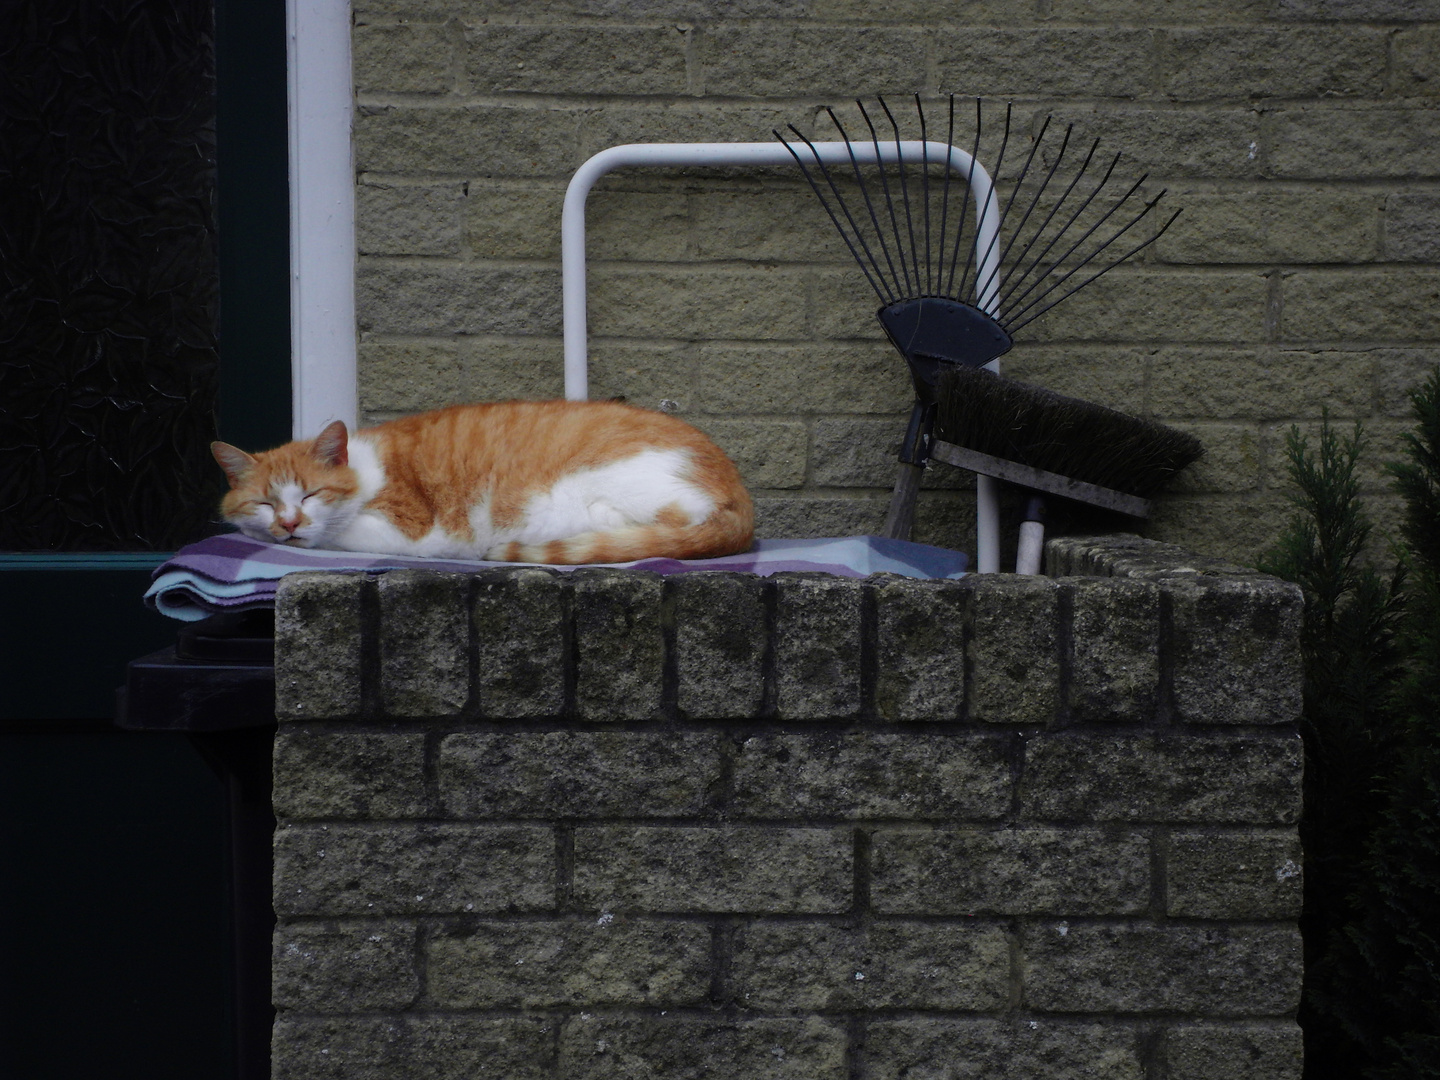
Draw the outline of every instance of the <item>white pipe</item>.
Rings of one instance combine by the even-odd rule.
[[[296,438],[314,437],[330,420],[343,419],[353,430],[358,416],[355,280],[355,180],[352,145],[353,91],[351,72],[351,13],[349,0],[287,0],[288,108],[290,155],[290,240],[293,431]]]
[[[673,143],[629,144],[611,147],[592,156],[575,173],[566,191],[562,214],[562,277],[565,397],[571,401],[588,398],[588,333],[586,303],[585,205],[591,188],[604,174],[621,167],[788,166],[796,161],[790,150],[780,141],[759,143]],[[998,243],[994,242],[999,230],[998,198],[987,170],[965,150],[937,142],[902,141],[873,143],[833,141],[813,143],[814,152],[796,149],[807,165],[817,154],[824,163],[872,162],[945,162],[967,178],[976,208],[977,281],[988,283],[976,306],[993,315],[1000,290]],[[999,570],[999,523],[997,485],[989,477],[977,476],[977,571],[987,573]],[[985,366],[998,372],[998,359]]]

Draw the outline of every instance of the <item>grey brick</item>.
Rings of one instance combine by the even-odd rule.
[[[1259,578],[1252,580],[1170,580],[1163,586],[1172,606],[1172,637],[1174,657],[1174,694],[1176,715],[1185,722],[1280,724],[1298,722],[1301,703],[1300,623],[1303,613],[1303,598],[1299,587],[1273,579]]]
[[[1068,694],[1073,716],[1081,720],[1141,721],[1152,718],[1158,700],[1160,605],[1159,588],[1149,582],[1108,581],[1077,581],[1073,586],[1072,658]]]
[[[1062,1012],[1111,1012],[1126,1013],[1179,1012],[1220,1013],[1236,1016],[1290,1015],[1298,1003],[1302,970],[1299,929],[1279,926],[1111,925],[1057,922],[1030,926],[1023,931],[1022,957],[1025,1004],[1030,1008]]]
[[[466,196],[459,183],[400,186],[370,182],[358,185],[356,191],[356,210],[357,250],[360,255],[411,255],[458,256],[461,251],[462,238],[461,219]]]
[[[1371,383],[1370,354],[1336,349],[1320,351],[1274,347],[1256,350],[1188,348],[1167,349],[1155,355],[1150,366],[1151,378],[1149,409],[1155,417],[1193,417],[1254,420],[1309,415],[1319,408],[1329,408],[1336,416],[1363,415],[1370,410]]]
[[[807,495],[779,496],[762,496],[755,497],[756,515],[756,536],[763,538],[796,538],[825,536],[879,535],[886,512],[889,497],[816,497]]]
[[[1382,107],[1345,108],[1316,106],[1282,108],[1267,118],[1265,142],[1267,173],[1277,179],[1303,179],[1333,181],[1368,179],[1402,179],[1435,175],[1440,169],[1440,118],[1433,109]]]
[[[563,396],[562,348],[560,342],[537,338],[519,343],[486,342],[483,346],[468,343],[379,340],[371,339],[359,345],[359,387],[362,410],[373,412],[414,412],[480,400],[549,399]]]
[[[576,712],[581,718],[595,720],[635,720],[656,717],[661,706],[664,654],[661,621],[662,577],[648,572],[601,569],[581,569],[572,572],[576,665]]]
[[[355,119],[354,140],[357,171],[399,174],[416,177],[436,174],[521,177],[549,176],[563,177],[575,169],[579,114],[569,110],[540,107],[416,107],[384,106],[360,108]]]
[[[560,1072],[569,1080],[612,1080],[617,1077],[671,1077],[698,1080],[702,1077],[744,1077],[748,1080],[844,1080],[849,1075],[846,1063],[846,1033],[841,1024],[816,1018],[729,1020],[678,1015],[638,1017],[583,1015],[566,1020],[560,1040]]]
[[[413,924],[367,922],[328,925],[278,926],[275,933],[272,964],[272,999],[277,1008],[329,1013],[403,1009],[409,1006],[420,992],[416,965],[416,933]]]
[[[1301,908],[1303,859],[1299,837],[1292,832],[1281,834],[1181,833],[1171,835],[1167,856],[1167,912],[1173,916],[1213,919],[1248,919],[1299,918]]]
[[[357,272],[357,303],[361,332],[396,334],[468,334],[559,335],[562,330],[559,268],[506,267],[502,268],[362,261]]]
[[[895,415],[897,430],[903,425],[903,415],[913,399],[913,391],[904,372],[903,362],[887,344],[854,345],[825,342],[799,346],[788,345],[704,344],[699,349],[699,365],[695,372],[697,404],[704,412],[720,414],[768,414],[848,412]]]
[[[1383,416],[1413,418],[1413,406],[1409,394],[1419,387],[1431,370],[1440,364],[1440,349],[1431,348],[1375,350],[1369,354],[1374,362],[1374,375],[1377,399],[1377,413]]]
[[[981,86],[986,95],[1113,97],[1130,98],[1148,89],[1152,81],[1153,59],[1152,32],[1143,29],[1041,28],[991,29],[971,25],[936,32],[934,38],[938,59],[938,90],[973,96]],[[942,117],[937,107],[932,125]]]
[[[283,827],[275,837],[274,906],[281,918],[305,915],[325,916],[524,911],[546,910],[553,906],[555,894],[555,843],[551,829],[525,826],[495,827],[448,825],[380,826],[332,826]]]
[[[359,575],[316,572],[298,572],[282,576],[276,590],[275,660],[276,714],[280,721],[327,718],[347,718],[359,713],[361,706],[361,596],[365,579]]]
[[[740,1006],[760,1010],[864,1010],[890,1008],[987,1010],[1004,1008],[1009,998],[1010,944],[1004,928],[980,923],[938,924],[885,921],[861,930],[833,924],[801,923],[747,923],[736,934],[731,979]]]
[[[683,94],[687,89],[685,50],[687,35],[673,26],[656,28],[589,26],[581,27],[484,25],[466,29],[467,73],[473,90],[483,94],[511,92],[576,95],[607,94]]]
[[[751,736],[741,745],[734,766],[733,812],[740,816],[767,818],[833,819],[902,818],[921,820],[947,819],[994,820],[1009,810],[1010,776],[1005,742],[995,737],[951,734],[938,735],[861,733],[838,735],[769,734]]]
[[[1098,279],[1023,330],[1030,340],[1041,342],[1083,340],[1133,342],[1158,341],[1190,345],[1211,342],[1234,342],[1246,344],[1264,340],[1270,282],[1262,267],[1208,272],[1126,265]]]
[[[665,261],[686,262],[689,251],[689,197],[658,180],[659,185],[657,190],[615,190],[602,185],[591,191],[586,208],[586,247],[588,259],[595,260]],[[561,208],[557,205],[553,211],[559,223]]]
[[[589,390],[591,398],[624,397],[628,402],[642,407],[684,415],[695,422],[695,362],[688,344],[669,342],[655,343],[629,340],[596,343],[590,353]]]
[[[1111,155],[1121,151],[1130,165],[1125,175],[1135,178],[1146,172],[1172,179],[1192,178],[1209,180],[1258,178],[1261,174],[1259,155],[1262,136],[1261,117],[1250,108],[1211,105],[1175,108],[1137,107],[1098,113],[1075,105],[1036,111],[1037,118],[1053,111],[1054,123],[1076,123],[1072,143],[1087,146],[1099,136],[1101,153]]]
[[[335,733],[283,730],[276,737],[273,756],[274,810],[281,819],[326,818],[406,818],[430,816],[433,810],[424,779],[425,735],[417,734],[351,732]]]
[[[820,261],[842,265],[851,257],[812,191],[801,181],[791,188],[768,183],[763,187],[745,187],[737,191],[731,184],[691,196],[695,254],[704,259],[739,259],[796,262]]]
[[[876,711],[885,720],[954,720],[960,717],[964,695],[963,627],[969,590],[957,582],[938,580],[922,581],[889,574],[871,577],[877,612],[876,647]]]
[[[969,590],[971,619],[967,639],[970,676],[967,698],[971,718],[996,723],[1046,724],[1053,721],[1060,703],[1058,635],[1059,593],[1054,581],[1039,577],[985,575],[964,579]]]
[[[674,607],[677,681],[677,705],[683,715],[693,718],[739,719],[758,715],[764,702],[763,663],[766,645],[766,617],[760,582],[751,575],[701,572],[677,575],[667,584]]]
[[[805,482],[807,458],[806,449],[808,438],[804,423],[769,419],[752,419],[738,420],[695,417],[694,424],[709,435],[735,464],[748,488],[798,488]]]
[[[1350,96],[1376,97],[1382,92],[1386,67],[1386,31],[1364,28],[1306,27],[1266,28],[1247,26],[1163,31],[1159,36],[1158,64],[1163,92],[1180,99],[1208,99],[1240,96],[1298,98]]]
[[[565,189],[562,183],[538,183],[533,180],[517,181],[495,181],[477,180],[469,183],[464,208],[465,241],[471,253],[479,259],[558,259],[561,254],[561,222]],[[587,255],[589,251],[591,213],[587,208]],[[591,199],[597,199],[600,192],[592,192]]]
[[[564,632],[566,583],[558,572],[532,567],[518,567],[485,572],[476,577],[472,607],[477,643],[477,704],[481,716],[500,718],[559,717],[565,710],[566,637]]]
[[[894,29],[862,26],[831,28],[762,25],[753,27],[719,24],[707,29],[700,40],[699,56],[703,68],[704,90],[709,95],[779,96],[853,93],[856,86],[909,85],[925,57],[925,39],[923,33],[907,28]],[[846,63],[835,63],[837,55],[844,55]]]
[[[592,266],[588,279],[589,332],[598,337],[654,337],[660,327],[664,337],[688,340],[722,339],[741,340],[798,339],[806,336],[804,273],[797,269],[761,265],[738,267],[675,266],[656,269],[618,266]]]
[[[1025,770],[1020,783],[1021,814],[1028,819],[1135,822],[1294,824],[1300,809],[1301,750],[1298,739],[1187,736],[1171,738],[1078,736],[1071,734],[1043,734],[1028,740]]]
[[[1155,252],[1161,261],[1171,263],[1215,264],[1220,263],[1353,263],[1374,261],[1379,254],[1378,207],[1382,198],[1372,193],[1311,188],[1298,191],[1261,189],[1212,193],[1181,189],[1166,196],[1184,211],[1155,244]]]
[[[1385,21],[1423,21],[1433,19],[1435,14],[1433,0],[1281,0],[1274,14],[1278,18],[1301,20],[1374,22]]]
[[[1231,1080],[1299,1080],[1302,1074],[1303,1054],[1302,1030],[1292,1020],[1267,1025],[1199,1024],[1171,1027],[1164,1038],[1171,1080],[1205,1080],[1221,1074]]]
[[[1224,424],[1173,422],[1169,426],[1198,438],[1204,448],[1204,455],[1168,482],[1167,491],[1172,497],[1186,494],[1248,492],[1258,488],[1262,480],[1262,432],[1250,423]]]
[[[773,131],[796,121],[796,109],[789,103],[771,107],[691,97],[664,104],[621,102],[610,101],[591,104],[586,110],[580,134],[582,159],[610,146],[639,142],[768,142],[774,139]],[[764,168],[751,174],[769,179],[775,176],[774,169]],[[713,19],[712,10],[701,18]]]
[[[1399,96],[1422,98],[1427,97],[1433,98],[1440,93],[1440,29],[1432,25],[1408,28],[1395,34],[1392,40],[1391,92]],[[1433,2],[1429,18],[1434,19]]]
[[[392,26],[359,25],[355,27],[351,40],[355,90],[359,93],[396,93],[441,94],[450,90],[454,84],[452,36],[444,26],[412,24]]]
[[[469,698],[469,622],[466,600],[468,579],[462,575],[397,569],[382,576],[378,582],[380,610],[380,690],[382,706],[388,715],[399,717],[457,716]]]
[[[1416,192],[1401,192],[1386,196],[1384,207],[1385,250],[1388,258],[1395,261],[1418,262],[1440,262],[1440,194]]]
[[[721,828],[667,828],[612,826],[577,828],[574,837],[574,894],[577,905],[592,910],[677,912],[836,913],[850,908],[854,850],[849,829]]]
[[[1413,340],[1428,342],[1440,337],[1440,308],[1434,301],[1440,293],[1440,272],[1432,268],[1404,267],[1382,271],[1350,270],[1306,271],[1287,274],[1282,278],[1281,338],[1286,341],[1321,342],[1354,340],[1402,342]]]
[[[1005,1022],[982,1019],[931,1019],[873,1020],[867,1026],[863,1057],[867,1076],[877,1080],[981,1080],[1002,1075],[1007,1080],[1054,1080],[1058,1077],[1084,1077],[1096,1080],[1140,1080],[1145,1074],[1141,1064],[1137,1032],[1120,1025],[1068,1024],[1051,1019]]]
[[[425,950],[428,994],[440,1007],[449,1009],[629,1005],[668,1006],[701,1004],[709,999],[711,936],[709,928],[700,924],[643,922],[607,915],[582,921],[481,923],[431,936]]]
[[[1060,914],[1070,915],[1135,914],[1148,910],[1150,898],[1150,843],[1144,832],[1111,833],[1093,829],[1020,828],[993,830],[948,828],[922,831],[893,829],[877,830],[872,837],[872,902],[877,911],[896,914],[1007,915]]]
[[[835,719],[856,716],[861,709],[861,676],[860,665],[862,592],[865,586],[858,580],[820,573],[782,572],[771,576],[777,593],[774,638],[778,714],[784,719]]]
[[[673,817],[703,814],[721,774],[720,736],[706,732],[636,732],[557,731],[543,732],[456,733],[443,738],[437,770],[446,816],[460,819],[529,818]]]
[[[555,1022],[539,1018],[409,1017],[368,1018],[292,1017],[283,1012],[276,1021],[272,1043],[272,1063],[274,1080],[410,1080],[421,1070],[428,1080],[470,1080],[487,1074],[513,1080],[548,1080],[553,1076],[556,1034]]]

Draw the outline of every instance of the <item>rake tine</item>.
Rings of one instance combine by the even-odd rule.
[[[1048,130],[1052,118],[1047,116],[1040,133],[1033,141],[1029,153],[1000,215],[1002,226],[1008,217],[1035,156]],[[978,257],[976,272],[975,292],[978,301],[993,282],[1002,260],[997,259],[996,267],[982,284],[980,277],[984,263],[998,247],[1002,228],[992,237],[983,254]],[[995,174],[999,174],[998,166]]]
[[[1035,260],[1017,274],[1013,273],[1007,276],[1005,291],[999,299],[1000,306],[1006,305],[1034,269],[1042,262],[1044,257],[1065,234],[1069,228],[1104,186],[1119,159],[1118,153],[1105,176],[1088,198],[1082,200],[1077,210],[1036,256]],[[1084,161],[1062,196],[1030,241],[1017,257],[1014,263],[1017,267],[1023,262],[1031,247],[1042,237],[1062,205],[1064,205],[1090,166],[1100,141],[1097,137]]]
[[[1008,144],[1013,103],[1007,103],[1005,118],[1005,126],[1000,150],[996,160],[996,165],[992,176],[992,180],[1000,175],[1003,165],[1004,157]],[[961,285],[956,294],[957,299],[964,296],[972,264],[976,267],[977,278],[979,273],[979,265],[976,261],[975,246],[971,244],[962,278]],[[977,221],[986,212],[995,196],[995,187],[992,183],[985,205],[977,208]]]
[[[928,139],[927,128],[919,94],[914,94],[921,131],[922,155],[922,170],[921,175],[922,199],[924,210],[925,266],[926,294],[933,293],[932,282],[931,251],[931,230],[928,161]]]
[[[897,273],[893,263],[890,259],[889,250],[884,239],[884,232],[871,207],[872,219],[878,236],[897,286],[897,291],[903,272],[906,293],[910,291],[909,273],[904,257],[902,241],[884,167],[880,162],[880,151],[877,132],[863,103],[857,99],[856,103],[869,130],[876,155],[876,164],[885,198],[897,247],[896,256],[900,261],[901,273]],[[848,144],[849,140],[836,117],[831,113],[832,120]],[[859,169],[856,163],[857,180],[859,177]]]
[[[883,304],[890,304],[894,298],[881,290],[851,239],[842,226],[838,217],[816,183],[800,156],[778,131],[771,131],[791,154],[826,211],[866,279]],[[858,241],[865,252],[865,256],[875,270],[875,275],[888,286],[876,261],[866,245],[833,181],[813,145],[791,124],[789,129],[809,147],[818,167],[827,180]]]
[[[915,292],[920,292],[920,279],[918,253],[913,222],[911,202],[909,198],[907,176],[904,163],[898,126],[891,112],[881,96],[877,95],[877,100],[891,125],[895,141],[899,179],[904,207],[910,244],[909,249],[915,274]]]
[[[953,250],[950,271],[944,291],[945,295],[959,300],[963,291],[963,277],[960,292],[953,289],[955,268],[959,265],[958,255],[968,216],[967,211],[971,198],[974,172],[979,151],[982,123],[981,99],[976,97],[976,116],[975,137],[971,153],[971,162],[967,172],[967,182],[960,210],[960,217]]]
[[[1119,201],[1107,211],[1061,256],[1054,261],[1019,298],[1011,302],[999,316],[1000,320],[1022,314],[1069,277],[1073,270],[1024,306],[1020,307],[1020,301],[1033,289],[1044,282],[1049,275],[1054,273],[1112,216],[1132,197],[1147,178],[1148,174],[1141,176]],[[1102,248],[1085,257],[1083,261],[1088,262]],[[1140,215],[1148,212],[1148,206]]]
[[[942,203],[939,236],[941,241],[937,248],[938,259],[935,278],[937,289],[944,276],[944,260],[945,248],[943,240],[946,233],[948,214],[948,196],[951,172],[948,149],[944,167],[944,181],[942,189]],[[949,96],[949,114],[947,138],[946,143],[947,147],[953,146],[954,130],[954,94]]]
[[[1020,236],[1048,186],[1059,167],[1068,148],[1068,142],[1073,130],[1073,124],[1067,126],[1055,161],[1039,187],[1011,235],[1002,252],[990,280],[985,283],[986,289],[999,273],[999,268],[1008,262],[1011,250]],[[1033,237],[1026,245],[1026,250],[1034,241]],[[1019,189],[1017,184],[1016,195]]]
[[[1024,320],[1013,325],[1017,329],[1026,325],[1115,267],[1157,240],[1179,214],[1178,210],[1162,229],[1070,290]],[[1132,227],[1145,217],[1164,194],[1163,190],[1134,219],[1076,266],[1053,286],[1016,315],[1022,315],[1089,262]]]
[[[1011,311],[1026,297],[1036,290],[1053,271],[1059,265],[1066,260],[1074,248],[1062,255],[1031,281],[1031,277],[1035,270],[1066,233],[1070,231],[1070,226],[1077,222],[1096,197],[1100,194],[1115,172],[1115,168],[1120,162],[1120,153],[1110,160],[1110,167],[1104,170],[1104,174],[1089,195],[1076,207],[1076,211],[1045,247],[1044,251],[1035,256],[1035,261],[1031,263],[1014,283],[1005,296],[1004,310]],[[1015,295],[1015,289],[1020,288],[1026,280],[1031,282],[1019,296]],[[1116,209],[1126,201],[1121,199],[1116,205]],[[1079,243],[1085,242],[1082,235]],[[1103,218],[1101,222],[1096,222],[1096,226],[1103,222]]]

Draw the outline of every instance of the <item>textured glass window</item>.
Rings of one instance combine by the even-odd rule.
[[[0,551],[172,550],[202,534],[213,515],[221,481],[207,450],[215,434],[218,385],[218,276],[215,192],[214,15],[209,0],[0,0]]]

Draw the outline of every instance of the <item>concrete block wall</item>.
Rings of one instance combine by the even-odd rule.
[[[1292,586],[1134,536],[1050,544],[1051,577],[924,582],[882,575],[859,581],[812,574],[659,576],[610,570],[288,575],[277,597],[275,808],[274,1077],[379,1080],[418,1077],[742,1077],[794,1080],[1098,1076],[1123,1080],[1298,1080],[1300,957],[1299,591]]]
[[[561,393],[559,230],[562,190],[576,167],[597,150],[624,142],[770,140],[772,128],[816,131],[818,107],[880,93],[1013,99],[1025,134],[1050,113],[1126,157],[1186,212],[1155,248],[1027,328],[1005,366],[1012,376],[1196,431],[1211,451],[1164,504],[1148,533],[1203,553],[1251,561],[1285,521],[1283,438],[1290,425],[1365,418],[1385,454],[1409,416],[1404,394],[1440,356],[1440,8],[1425,0],[1207,0],[1175,5],[1122,0],[784,0],[612,2],[608,0],[354,0],[362,411],[372,419],[463,401]],[[791,171],[665,174],[635,170],[614,174],[590,197],[592,391],[678,412],[715,434],[756,491],[761,535],[834,535],[876,531],[908,402],[906,374],[873,320],[874,300],[809,191]],[[953,476],[923,495],[916,538],[973,550],[971,495]],[[1394,514],[1378,464],[1367,479],[1383,521]]]

